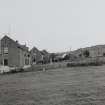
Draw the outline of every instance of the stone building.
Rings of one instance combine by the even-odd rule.
[[[42,55],[43,59],[43,63],[45,64],[50,63],[50,55],[48,51],[44,50],[40,51]]]
[[[0,50],[0,65],[5,66],[12,67],[10,68],[15,67],[22,68],[28,65],[30,65],[30,54],[28,50],[28,47],[25,45],[21,45],[17,42],[19,41],[14,41],[14,40],[7,36],[5,36],[1,39]]]
[[[43,56],[39,50],[35,47],[34,47],[30,50],[31,60],[31,64],[37,64],[43,60]]]
[[[98,45],[90,47],[89,47],[77,49],[77,50],[70,52],[76,55],[78,57],[84,57],[83,53],[85,52],[83,51],[87,51],[85,50],[89,51],[89,57],[94,57],[105,56],[105,45]]]

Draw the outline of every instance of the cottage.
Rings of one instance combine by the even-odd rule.
[[[43,60],[43,56],[39,50],[35,47],[34,47],[30,50],[31,60],[31,64],[38,64],[39,63]]]
[[[21,45],[17,42],[19,41],[14,41],[14,40],[7,36],[5,36],[1,39],[0,48],[0,64],[3,66],[7,66],[11,68],[17,67],[18,68],[22,68],[26,66],[30,65],[30,54],[28,50],[28,47],[25,45]]]
[[[43,50],[41,51],[40,51],[42,55],[43,59],[43,63],[45,64],[50,63],[50,56],[49,52],[45,51],[47,50]]]

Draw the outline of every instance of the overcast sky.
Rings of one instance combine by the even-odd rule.
[[[83,47],[99,44],[105,44],[105,0],[0,0],[0,38],[2,38],[4,34],[5,33],[9,33],[8,36],[9,36],[15,40],[20,40],[18,41],[22,44],[26,43],[31,49],[34,45],[35,46],[40,49],[45,49],[51,52],[65,51],[70,50],[70,48],[73,50],[78,48]]]

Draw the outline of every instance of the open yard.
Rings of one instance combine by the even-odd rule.
[[[90,66],[92,67],[84,67],[66,68],[51,70],[49,70],[45,72],[42,71],[38,72],[29,72],[13,74],[3,75],[0,76],[0,105],[105,105],[105,66],[98,66],[94,67]]]

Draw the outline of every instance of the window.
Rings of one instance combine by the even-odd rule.
[[[29,57],[30,57],[29,53],[28,56]]]
[[[8,54],[8,47],[5,47],[4,50],[4,54]]]
[[[105,53],[103,53],[104,58],[105,57]]]

